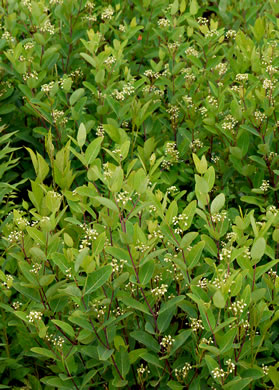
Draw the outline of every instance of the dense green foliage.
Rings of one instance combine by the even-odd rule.
[[[279,6],[276,1],[134,0],[93,1],[87,0],[2,0],[0,7],[0,118],[0,282],[0,389],[139,389],[204,390],[279,389],[279,282],[277,271],[279,256],[278,144],[279,140],[279,45]]]

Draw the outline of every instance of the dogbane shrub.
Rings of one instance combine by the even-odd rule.
[[[2,332],[5,339],[1,362],[2,381],[5,385],[24,383],[27,388],[41,389],[56,388],[62,389],[117,388],[203,389],[270,388],[277,386],[278,334],[278,279],[277,275],[279,211],[273,206],[255,214],[255,209],[247,212],[230,207],[223,192],[212,193],[215,181],[215,169],[205,159],[193,154],[195,165],[195,199],[186,202],[182,192],[170,190],[164,193],[151,182],[162,175],[156,161],[145,172],[138,158],[132,161],[127,160],[128,146],[123,142],[121,157],[114,155],[114,163],[109,162],[103,167],[98,163],[104,137],[95,138],[85,149],[80,141],[83,130],[81,125],[76,143],[80,145],[80,152],[76,154],[87,170],[88,183],[70,190],[74,177],[69,156],[71,147],[69,143],[53,157],[51,136],[47,137],[53,178],[51,185],[45,183],[50,168],[41,155],[29,149],[36,174],[28,194],[32,206],[13,211],[13,220],[5,225],[3,242],[1,306]],[[87,168],[93,156],[95,164]]]
[[[153,388],[164,389],[270,389],[278,387],[278,285],[277,270],[278,248],[278,101],[278,26],[276,17],[279,11],[277,2],[229,1],[214,2],[177,0],[92,2],[88,1],[14,1],[1,2],[0,67],[1,71],[0,110],[4,134],[1,143],[12,141],[12,147],[2,148],[5,196],[9,196],[1,210],[1,255],[0,330],[2,347],[0,373],[2,388],[27,389]],[[25,184],[21,199],[11,200],[18,184]]]

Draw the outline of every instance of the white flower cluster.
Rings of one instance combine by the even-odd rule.
[[[98,125],[96,132],[96,135],[99,137],[104,137],[105,133],[105,132],[104,128],[102,124]]]
[[[264,375],[268,375],[269,371],[269,367],[263,364],[262,363],[262,368]]]
[[[103,11],[101,15],[101,19],[104,20],[111,20],[113,16],[114,12],[114,9],[110,6],[103,10]]]
[[[199,149],[203,147],[203,142],[198,139],[193,140],[190,144],[191,145],[189,145],[193,152],[197,152]]]
[[[166,110],[169,115],[170,113],[170,118],[173,122],[177,120],[178,119],[180,110],[179,110],[178,106],[169,104],[168,107],[170,107]]]
[[[224,118],[224,122],[222,123],[222,127],[224,130],[228,130],[233,134],[235,134],[235,130],[234,129],[238,122],[231,114],[229,114]]]
[[[108,67],[112,67],[110,66],[113,65],[116,61],[116,60],[115,56],[112,55],[108,57],[104,62]]]
[[[236,31],[231,29],[227,31],[225,35],[227,39],[234,39],[236,36]]]
[[[251,254],[249,248],[247,247],[246,246],[243,254],[243,257],[246,258],[250,259],[251,258]]]
[[[186,229],[188,225],[188,221],[189,217],[184,214],[179,214],[178,216],[174,216],[172,220],[172,224],[175,226],[179,224],[180,222],[184,228],[185,229]]]
[[[277,272],[275,271],[270,270],[269,272],[268,270],[268,273],[269,277],[275,281],[276,279],[277,278],[278,278]]]
[[[30,311],[29,316],[28,314],[27,318],[29,322],[30,323],[34,323],[34,321],[39,320],[41,320],[43,315],[42,312],[36,311]]]
[[[208,282],[207,278],[201,278],[198,282],[197,286],[203,289],[206,289],[208,284]]]
[[[56,125],[56,123],[60,125],[64,125],[68,122],[68,118],[65,117],[65,115],[64,111],[55,109],[52,112],[53,121]]]
[[[151,94],[152,93],[157,96],[162,97],[163,97],[165,92],[164,93],[164,89],[157,88],[156,86],[152,85],[147,85],[143,87],[142,92],[145,93]]]
[[[9,31],[5,30],[3,34],[2,35],[2,39],[4,39],[10,42],[11,43],[15,43],[16,40],[15,39],[11,34]]]
[[[17,301],[16,301],[12,303],[12,308],[13,306],[14,310],[18,310],[23,304],[21,302]]]
[[[176,376],[178,380],[185,379],[186,379],[187,376],[189,372],[192,368],[191,364],[187,362],[186,362],[182,368],[181,369],[177,369],[173,370],[175,371],[175,376]]]
[[[163,239],[164,237],[162,233],[161,234],[160,230],[154,230],[152,233],[148,234],[148,238],[149,240],[154,239]]]
[[[137,372],[139,376],[143,375],[144,373],[148,374],[151,372],[148,370],[148,366],[144,366],[142,363],[138,369],[137,367]]]
[[[268,65],[266,68],[267,73],[271,76],[272,76],[276,73],[278,72],[278,67],[274,67],[273,65]]]
[[[271,81],[273,80],[268,79],[264,79],[263,84],[263,88],[266,90],[273,90],[275,86],[275,82]]]
[[[236,301],[231,304],[231,306],[229,306],[229,309],[232,310],[234,316],[237,316],[243,313],[245,308],[247,305],[248,304],[244,303],[243,299]]]
[[[89,0],[88,0],[85,5],[86,8],[91,11],[95,8],[95,3]]]
[[[112,266],[113,272],[117,272],[117,273],[122,271],[124,266],[127,262],[126,260],[122,259],[119,260],[115,258],[113,258],[110,264]]]
[[[31,0],[22,0],[22,5],[27,8],[29,12],[32,12],[32,7]]]
[[[107,162],[108,163],[104,163],[103,166],[103,171],[105,178],[110,178],[112,176],[112,172],[109,168],[109,163]]]
[[[181,73],[184,74],[184,79],[189,82],[192,82],[196,80],[196,76],[193,73],[193,72],[192,68],[188,67],[183,69],[182,68]]]
[[[148,250],[149,250],[150,246],[147,244],[145,244],[141,242],[138,239],[135,248],[137,251],[144,252]]]
[[[231,359],[229,359],[225,361],[225,363],[228,367],[227,368],[228,373],[233,373],[235,369],[236,366],[235,363],[233,363]]]
[[[36,264],[33,264],[31,269],[30,272],[31,273],[38,274],[42,266],[42,265],[38,263],[34,263]]]
[[[0,93],[0,97],[2,97],[8,90],[8,89],[12,88],[12,84],[8,81],[3,81],[1,82],[0,83],[1,89]]]
[[[219,76],[223,76],[227,71],[227,63],[220,63],[214,67],[214,71],[215,70],[218,72]]]
[[[215,29],[211,29],[213,30],[208,30],[210,31],[206,32],[205,36],[206,38],[211,37],[218,36],[219,34],[219,32]]]
[[[112,313],[116,316],[114,317],[118,317],[125,314],[125,310],[121,308],[118,306],[117,307],[117,308],[112,310]]]
[[[217,99],[212,96],[209,96],[207,99],[209,104],[215,107],[216,108],[218,108],[218,103]]]
[[[220,261],[224,260],[229,261],[231,257],[232,250],[225,248],[223,248],[221,252],[219,258],[220,256]]]
[[[118,205],[124,207],[127,203],[128,201],[132,201],[132,197],[130,196],[129,192],[124,190],[124,191],[117,193],[116,197],[116,201]]]
[[[98,236],[98,234],[96,230],[87,226],[86,224],[81,224],[80,226],[83,230],[85,234],[83,238],[79,247],[80,249],[78,250],[81,250],[86,247],[90,247],[92,245],[92,241],[96,240]]]
[[[235,78],[235,80],[239,82],[243,81],[247,81],[248,79],[248,74],[246,73],[242,74],[237,74]]]
[[[40,32],[47,32],[51,35],[54,35],[55,33],[55,29],[54,25],[52,25],[48,19],[46,19],[42,26],[40,28]]]
[[[67,278],[71,278],[72,276],[72,270],[73,269],[70,268],[66,269],[65,273]]]
[[[225,377],[226,374],[222,368],[217,367],[211,372],[212,374],[214,379],[217,379]]]
[[[167,291],[168,290],[168,286],[167,284],[163,284],[160,286],[158,286],[151,290],[151,294],[157,298],[159,298],[159,299],[163,297]]]
[[[20,217],[15,220],[15,224],[19,226],[17,227],[21,230],[25,230],[24,229],[31,224],[30,223],[27,219],[28,218],[22,217]]]
[[[188,56],[198,57],[199,56],[199,52],[194,48],[190,46],[190,47],[185,50],[185,54]]]
[[[193,101],[192,97],[185,95],[187,96],[183,96],[182,100],[183,98],[184,101],[187,107],[188,109],[189,107],[189,109],[194,107]]]
[[[213,153],[211,157],[211,161],[216,164],[220,159],[221,158]]]
[[[208,23],[208,19],[204,17],[198,17],[197,21],[199,25],[207,25]]]
[[[148,77],[150,79],[158,79],[160,77],[160,73],[156,72],[152,71],[154,70],[148,69],[150,70],[146,70],[144,73],[144,76]]]
[[[194,332],[198,332],[198,330],[204,330],[204,326],[202,324],[202,320],[190,317],[190,326]]]
[[[227,217],[227,211],[224,210],[220,213],[216,213],[211,216],[212,221],[215,223],[219,222],[223,222]]]
[[[171,345],[172,347],[172,345],[175,340],[171,335],[168,335],[163,337],[161,342],[160,343],[161,346],[166,349],[170,347]]]
[[[266,114],[261,112],[262,111],[255,111],[254,115],[256,120],[260,122],[260,124],[263,120],[267,119],[267,118]]]
[[[112,92],[112,96],[117,100],[122,101],[124,101],[126,96],[130,96],[131,95],[135,92],[135,88],[134,87],[131,83],[128,83],[124,85],[121,91],[120,91],[116,89]]]
[[[237,235],[235,232],[229,232],[228,234],[227,232],[226,238],[228,241],[232,241],[232,242],[236,241]]]
[[[2,286],[8,288],[6,289],[10,289],[10,288],[12,285],[12,283],[14,279],[12,275],[7,275],[9,274],[5,275],[6,279],[6,282],[4,282],[3,281]]]
[[[41,87],[41,91],[46,92],[44,93],[49,93],[52,89],[55,83],[53,82],[55,81],[51,81],[51,82],[47,84],[43,84]]]
[[[27,81],[29,79],[33,79],[38,80],[38,73],[35,71],[31,72],[27,72],[22,75],[24,81]]]
[[[161,28],[166,28],[170,26],[170,21],[168,19],[164,18],[160,18],[157,23],[159,24],[157,25]]]
[[[172,51],[174,51],[180,46],[180,42],[170,42],[167,44],[168,48]]]
[[[8,241],[11,243],[18,242],[20,239],[21,235],[22,234],[18,231],[15,230],[11,232],[8,236]]]
[[[55,346],[59,348],[62,348],[65,341],[63,337],[60,336],[56,337],[55,338],[54,334],[49,334],[51,335],[46,334],[46,337],[45,335],[46,340],[50,342]]]
[[[176,186],[171,186],[167,188],[167,194],[173,195],[174,193],[178,192],[178,190]]]
[[[270,185],[269,180],[262,180],[262,183],[260,187],[260,190],[264,191],[262,192],[267,192],[269,188]]]
[[[203,337],[201,340],[201,343],[208,345],[215,343],[214,342],[212,338],[213,337],[210,337],[207,339]]]
[[[203,118],[207,117],[207,113],[208,111],[206,107],[200,107],[199,110]]]
[[[126,32],[126,26],[122,24],[120,24],[119,27],[119,31],[122,32]]]
[[[102,305],[101,306],[100,301],[96,301],[96,302],[92,304],[92,306],[94,310],[97,313],[97,317],[98,319],[102,318],[105,314],[106,313],[107,305]]]

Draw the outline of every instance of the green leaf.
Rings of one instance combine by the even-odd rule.
[[[86,131],[85,125],[82,122],[79,127],[79,129],[77,135],[77,141],[79,146],[81,147],[85,144],[87,132]]]
[[[204,174],[207,170],[207,162],[205,156],[203,155],[201,160],[199,159],[197,155],[193,153],[192,155],[193,157],[194,162],[196,169],[199,174]]]
[[[75,91],[74,91],[69,100],[70,101],[70,105],[72,106],[85,94],[85,90],[84,88],[80,88]]]
[[[172,15],[176,14],[179,8],[179,2],[178,0],[174,0],[174,1],[171,8],[171,15]]]
[[[63,321],[52,319],[54,320],[51,320],[54,324],[58,326],[66,333],[71,337],[73,338],[75,337],[75,333],[71,325]]]
[[[218,289],[213,296],[213,301],[214,305],[218,308],[222,308],[221,309],[225,307],[226,302],[224,297],[221,291],[219,290],[221,289]]]
[[[98,356],[99,356],[99,360],[104,361],[108,360],[113,353],[114,351],[114,349],[108,349],[103,346],[104,345],[99,344],[97,348]]]
[[[146,314],[151,315],[151,314],[147,306],[132,298],[133,297],[125,296],[124,295],[118,298],[129,308],[135,309],[140,311]]]
[[[142,285],[146,285],[151,279],[152,278],[155,267],[155,264],[153,260],[150,260],[141,266],[139,272],[139,278],[140,282]]]
[[[115,203],[111,200],[100,196],[95,196],[94,199],[95,199],[104,206],[118,213],[119,212],[117,207]]]
[[[144,331],[135,331],[130,333],[130,336],[139,342],[148,347],[148,349],[149,349],[157,353],[160,351],[160,347],[158,343],[153,336]]]
[[[252,382],[253,378],[242,378],[236,377],[231,381],[224,385],[223,388],[225,390],[240,390],[245,389],[248,384]]]
[[[197,14],[199,9],[199,4],[198,6],[197,0],[191,0],[190,7],[190,15],[195,15]]]
[[[54,353],[51,351],[47,349],[38,347],[34,347],[30,349],[32,350],[31,351],[38,354],[51,359],[57,360],[57,359]]]
[[[188,268],[191,269],[195,267],[199,261],[204,247],[205,246],[205,242],[203,241],[201,241],[195,245],[187,255],[186,258],[187,264],[189,264]]]
[[[222,193],[221,193],[215,197],[211,204],[210,210],[211,208],[211,214],[213,214],[213,215],[219,212],[223,207],[225,203],[225,195]]]
[[[96,74],[95,76],[95,80],[97,84],[101,84],[104,80],[105,75],[105,71],[104,69],[100,69]]]
[[[120,346],[120,348],[119,352],[116,352],[115,356],[115,360],[118,368],[123,378],[124,376],[124,379],[129,372],[130,368],[129,354],[127,350],[122,346]]]
[[[262,237],[259,238],[254,240],[254,242],[251,251],[251,256],[253,260],[260,260],[264,254],[265,253],[266,245],[266,240]]]
[[[111,180],[112,185],[110,187],[111,192],[119,192],[122,187],[124,175],[122,168],[119,165],[115,170],[112,175]]]
[[[106,265],[90,274],[89,275],[86,283],[84,296],[89,294],[95,291],[99,288],[103,286],[104,283],[108,280],[112,273],[112,268],[110,265]]]
[[[99,137],[95,139],[90,143],[85,152],[85,160],[88,166],[94,161],[99,153],[103,139],[103,137]]]

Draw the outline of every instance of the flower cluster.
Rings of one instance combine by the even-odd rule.
[[[27,315],[27,320],[28,318],[29,323],[33,323],[37,320],[41,320],[43,315],[41,312],[37,311],[30,311],[29,315]]]
[[[117,272],[117,273],[122,271],[124,266],[127,261],[123,259],[117,260],[119,259],[113,258],[110,264],[112,266],[113,272]]]
[[[256,120],[260,123],[264,121],[266,118],[267,120],[267,118],[266,114],[261,112],[261,111],[258,110],[254,112],[254,116]]]
[[[267,192],[269,188],[270,184],[269,185],[269,180],[263,180],[261,186],[260,185],[260,190],[264,191],[262,192]]]
[[[5,275],[6,279],[6,282],[4,282],[3,281],[2,286],[7,288],[7,290],[8,288],[9,290],[12,285],[14,279],[12,275],[7,275],[9,274]]]
[[[229,360],[226,360],[225,364],[228,366],[227,369],[228,373],[233,373],[235,369],[236,366],[235,363],[233,363],[231,359],[227,359]]]
[[[231,29],[227,31],[225,35],[227,39],[234,39],[236,36],[236,31]]]
[[[152,71],[154,70],[148,69],[150,70],[146,70],[144,73],[144,76],[148,77],[150,79],[158,79],[160,77],[160,73],[156,72]]]
[[[140,376],[146,373],[148,374],[151,372],[148,370],[148,366],[144,366],[142,363],[138,369],[137,367],[137,372],[139,376]]]
[[[31,273],[38,274],[40,270],[42,267],[42,265],[38,263],[34,263],[36,264],[33,264],[31,269],[30,272]]]
[[[51,91],[54,86],[54,81],[51,81],[51,82],[47,84],[43,84],[41,87],[41,91],[45,92],[46,93],[52,92]]]
[[[221,262],[223,260],[229,261],[231,258],[232,251],[231,249],[223,248],[219,256]]]
[[[204,330],[204,327],[202,323],[202,320],[190,317],[190,326],[194,332],[198,332],[200,330]]]
[[[101,19],[104,20],[111,20],[113,16],[114,12],[114,9],[110,6],[103,10],[103,11],[101,15]]]
[[[16,301],[12,303],[12,308],[13,306],[14,310],[18,310],[23,304],[21,302],[17,301]]]
[[[198,140],[200,139],[196,139],[192,141],[189,146],[191,150],[195,153],[196,152],[201,148],[204,146],[202,141]]]
[[[65,341],[64,338],[60,336],[56,337],[55,338],[54,334],[50,334],[49,336],[48,333],[45,337],[47,341],[51,342],[53,345],[59,348],[62,348]]]
[[[38,73],[35,71],[31,71],[33,72],[28,72],[23,74],[23,76],[22,76],[24,81],[27,81],[29,79],[33,79],[38,80]]]
[[[227,217],[227,213],[224,209],[221,213],[216,213],[211,216],[212,221],[215,223],[219,222],[223,222]]]
[[[167,349],[172,346],[172,345],[175,340],[171,335],[168,335],[163,337],[161,343],[160,341],[160,345],[164,348]]]
[[[55,124],[64,125],[68,122],[68,120],[65,116],[65,115],[64,111],[55,109],[52,112],[53,121]]]
[[[175,122],[178,119],[179,115],[179,110],[178,106],[169,104],[168,107],[170,107],[166,110],[169,115],[170,113],[170,117],[171,121]]]
[[[94,229],[89,227],[85,224],[81,224],[80,227],[82,228],[84,232],[84,236],[79,247],[80,249],[78,250],[81,250],[92,245],[92,241],[94,241],[97,239],[98,235],[97,231]]]
[[[227,63],[219,63],[219,64],[215,66],[214,70],[216,70],[218,72],[219,76],[223,76],[227,71]]]
[[[151,290],[151,294],[157,298],[161,299],[164,296],[168,289],[168,285],[166,284],[161,284],[161,286],[158,286]]]
[[[159,24],[157,25],[161,28],[166,28],[170,26],[170,21],[168,19],[164,18],[160,18],[157,23]]]
[[[132,197],[130,196],[129,192],[124,190],[124,191],[117,193],[116,197],[116,201],[118,205],[124,207],[127,203],[128,201],[132,201]]]
[[[186,362],[182,368],[180,369],[175,369],[175,375],[179,382],[182,379],[186,379],[187,376],[189,372],[192,368],[191,364],[187,362]]]
[[[236,301],[231,304],[231,306],[229,306],[229,309],[232,310],[234,316],[236,316],[241,315],[244,311],[244,310],[247,305],[248,304],[244,303],[243,299]]]
[[[224,370],[221,368],[217,367],[211,372],[212,374],[214,379],[223,378],[224,378],[226,374]]]
[[[191,56],[189,55],[196,57],[200,56],[199,55],[199,52],[194,48],[190,46],[190,47],[185,50],[185,54],[188,56]]]
[[[238,122],[231,114],[229,114],[224,118],[224,122],[222,124],[222,128],[225,130],[229,130],[232,134],[236,134],[235,133],[234,129]]]
[[[40,32],[47,32],[51,35],[54,35],[55,33],[55,27],[51,24],[49,20],[48,19],[46,20],[45,21],[40,28]]]

